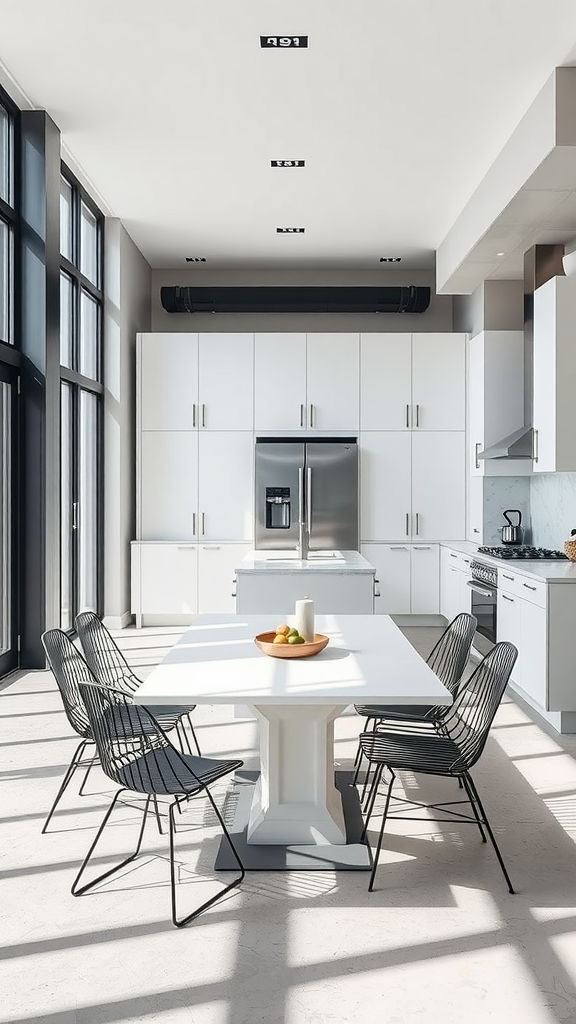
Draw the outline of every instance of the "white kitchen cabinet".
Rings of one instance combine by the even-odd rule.
[[[196,526],[198,539],[225,540],[250,540],[253,535],[253,495],[254,489],[253,452],[254,448],[252,431],[207,431],[199,435],[198,460],[198,500]]]
[[[409,432],[389,431],[367,431],[360,434],[361,540],[366,541],[408,540],[411,534],[411,437]]]
[[[183,541],[195,538],[197,534],[198,490],[198,431],[182,431],[155,430],[141,432],[140,443],[139,500],[137,507],[138,539],[154,541],[169,540]]]
[[[471,613],[471,593],[468,582],[471,577],[470,565],[471,557],[459,552],[442,547],[440,554],[440,611],[449,622],[457,615],[463,612]]]
[[[254,378],[255,426],[256,432],[277,430],[293,432],[307,427],[306,385],[306,333],[255,333]]]
[[[254,386],[254,337],[252,333],[202,334],[198,338],[199,350],[199,379],[197,425],[200,430],[252,430],[254,419],[253,392]]]
[[[410,334],[406,333],[378,334],[362,333],[360,342],[361,404],[361,430],[450,430],[463,431],[465,427],[466,335],[454,333]]]
[[[325,431],[358,430],[359,420],[359,335],[350,333],[308,333],[307,338],[307,397],[308,429]]]
[[[464,539],[466,532],[465,505],[465,433],[458,431],[422,431],[412,433],[412,537],[419,540]]]
[[[255,338],[254,380],[255,402],[255,428],[257,432],[270,431],[357,431],[359,416],[359,334],[272,334],[258,333]]]
[[[412,397],[413,415],[412,428],[424,431],[463,431],[465,427],[465,398],[466,334],[454,333],[440,333],[420,334],[412,334]]]
[[[466,539],[477,544],[484,544],[484,484],[483,477],[478,475],[472,475],[468,472],[466,480],[467,491],[466,508],[467,520]]]
[[[196,419],[198,396],[198,335],[189,333],[156,333],[139,335],[137,347],[137,374],[139,382],[139,430],[191,430],[197,426]]]
[[[138,406],[140,430],[221,430],[226,429],[253,430],[253,334],[223,334],[155,333],[139,335],[137,351],[140,390]]]
[[[574,399],[574,383],[576,379],[576,352],[575,335],[576,313],[576,277],[554,277],[534,291],[534,361],[533,414],[535,458],[533,465],[534,472],[576,472],[576,403]]]
[[[375,612],[381,614],[439,614],[439,545],[426,545],[362,544],[361,550],[363,555],[376,568],[376,595],[374,605]]]
[[[361,333],[360,338],[360,430],[387,430],[395,431],[410,428],[411,416],[411,386],[412,358],[411,335],[407,333]]]
[[[470,476],[511,476],[526,475],[532,472],[531,460],[489,459],[478,459],[479,453],[520,428],[524,422],[524,388],[523,383],[524,339],[522,331],[483,331],[471,338],[468,344],[467,396],[468,402],[468,463]]]
[[[200,613],[233,613],[236,609],[236,579],[235,570],[250,549],[251,544],[198,544],[198,607]]]
[[[547,609],[523,599],[520,603],[520,641],[518,646],[520,667],[519,674],[519,682],[524,692],[541,706],[545,708],[548,703],[547,636]]]

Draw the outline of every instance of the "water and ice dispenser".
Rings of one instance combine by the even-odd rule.
[[[290,487],[266,487],[266,529],[290,529],[291,523],[291,512]]]

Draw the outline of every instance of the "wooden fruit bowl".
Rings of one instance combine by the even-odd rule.
[[[259,649],[269,656],[281,658],[300,658],[315,655],[325,648],[329,641],[327,636],[320,634],[315,634],[314,641],[307,642],[300,644],[277,644],[273,643],[276,632],[265,632],[255,636],[254,641]]]

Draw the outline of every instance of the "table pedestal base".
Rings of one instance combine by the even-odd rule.
[[[340,845],[346,843],[341,797],[334,784],[334,752],[333,721],[342,711],[342,705],[265,705],[252,706],[259,722],[261,769],[260,778],[255,791],[248,824],[247,839],[250,844]]]

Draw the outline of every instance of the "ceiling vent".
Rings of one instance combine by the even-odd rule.
[[[195,287],[165,286],[160,288],[162,308],[170,313],[421,313],[427,310],[430,302],[431,290],[428,286],[378,287],[250,287],[243,288],[225,287]]]

